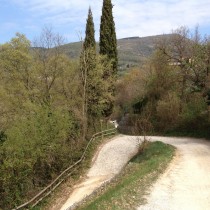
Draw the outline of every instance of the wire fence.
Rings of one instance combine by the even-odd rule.
[[[47,186],[35,196],[31,199],[23,204],[11,210],[16,210],[27,209],[33,207],[34,207],[38,204],[45,198],[51,194],[57,187],[71,175],[72,175],[76,168],[84,159],[88,149],[90,145],[95,139],[99,137],[103,138],[106,136],[112,135],[116,134],[117,130],[116,128],[112,128],[114,129],[110,129],[99,132],[93,135],[89,141],[80,159],[72,165],[70,166],[66,169],[54,180]]]

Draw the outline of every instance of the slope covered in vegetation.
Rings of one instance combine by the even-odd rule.
[[[209,105],[210,93],[210,77],[209,73],[210,65],[210,43],[208,38],[201,38],[197,29],[192,38],[189,31],[186,27],[181,27],[175,31],[170,37],[162,37],[157,44],[155,52],[143,67],[133,69],[118,82],[118,94],[116,100],[116,116],[123,117],[124,122],[121,123],[121,131],[133,133],[138,132],[144,133],[151,132],[162,134],[172,133],[175,134],[201,136],[210,138],[209,124],[210,125]]]

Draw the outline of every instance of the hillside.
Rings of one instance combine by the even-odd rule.
[[[169,35],[156,35],[158,36],[138,37],[131,37],[120,39],[119,38],[118,42],[119,64],[120,70],[123,71],[127,68],[131,67],[132,66],[137,66],[142,64],[145,60],[147,58],[151,55],[155,48],[155,44],[157,43],[158,39],[160,39],[164,36],[171,36]],[[81,42],[76,42],[72,43],[66,44],[62,46],[63,51],[72,58],[78,58],[80,54],[81,50]],[[98,42],[97,44],[97,49],[98,47]]]

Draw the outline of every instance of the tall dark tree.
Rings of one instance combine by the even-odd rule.
[[[112,11],[113,6],[111,0],[104,0],[103,3],[102,14],[101,18],[100,31],[100,38],[99,42],[100,52],[101,55],[106,55],[109,61],[111,61],[111,69],[106,69],[104,73],[104,79],[109,81],[110,85],[109,86],[109,92],[112,97],[109,98],[106,103],[106,108],[104,111],[104,115],[107,116],[111,115],[112,113],[114,101],[113,101],[115,93],[115,81],[117,74],[118,59],[117,52],[117,42],[115,29],[115,25],[113,16]]]
[[[82,51],[80,58],[80,67],[82,87],[82,98],[83,98],[82,102],[83,106],[82,110],[83,120],[83,139],[85,139],[87,133],[87,129],[90,125],[94,126],[95,121],[97,121],[100,116],[101,111],[102,95],[104,91],[102,91],[103,80],[102,79],[103,72],[100,68],[98,63],[98,59],[96,53],[96,48],[94,24],[91,9],[89,8],[87,21],[86,26],[86,31],[85,38]]]
[[[111,60],[112,60],[113,71],[112,74],[115,75],[117,74],[118,57],[117,56],[117,42],[115,29],[115,25],[113,16],[112,11],[113,6],[111,2],[111,0],[104,0],[103,3],[102,14],[101,18],[100,31],[100,39],[99,43],[100,49],[100,54],[105,55]]]
[[[84,50],[87,50],[89,48],[95,48],[96,44],[95,39],[95,34],[94,25],[92,13],[91,8],[89,8],[87,21],[86,26],[86,34],[83,46]]]

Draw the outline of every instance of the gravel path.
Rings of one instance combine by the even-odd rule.
[[[152,188],[150,194],[147,199],[148,204],[139,207],[138,210],[210,210],[210,142],[202,140],[198,140],[190,138],[174,138],[152,137],[152,140],[160,140],[166,143],[172,144],[178,148],[178,155],[172,162],[167,170],[164,174],[155,184]]]
[[[137,138],[126,136],[121,135],[114,138],[103,146],[97,154],[94,160],[93,166],[92,166],[87,175],[87,177],[84,182],[76,186],[66,203],[62,206],[61,210],[66,210],[92,193],[104,183],[110,180],[117,174],[118,174],[131,158],[137,153],[138,143]]]
[[[210,210],[210,142],[198,139],[188,138],[151,137],[148,139],[154,141],[162,141],[166,143],[171,144],[178,148],[176,156],[166,171],[150,190],[149,195],[147,198],[148,203],[144,206],[139,206],[136,210]],[[138,146],[138,137],[133,137],[120,135],[104,145],[97,154],[84,182],[76,186],[73,192],[60,210],[68,210],[71,206],[80,201],[89,195],[103,184],[111,179],[118,173],[119,173],[129,160],[136,154]]]

